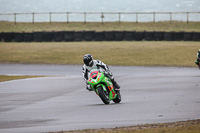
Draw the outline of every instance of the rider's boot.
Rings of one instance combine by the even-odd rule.
[[[196,63],[194,64],[199,65],[199,62],[197,61],[194,62]]]
[[[114,86],[115,86],[115,90],[118,91],[120,90],[120,87],[117,82],[113,79],[111,80]]]

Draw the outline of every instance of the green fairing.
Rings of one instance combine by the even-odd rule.
[[[98,72],[98,74],[94,80],[92,77],[89,77],[88,84],[90,84],[93,90],[99,95],[98,91],[97,90],[98,87],[101,86],[102,86],[103,90],[106,91],[107,91],[106,87],[107,89],[108,87],[108,91],[110,87],[111,89],[112,87],[111,91],[109,91],[109,99],[111,100],[115,99],[117,95],[113,88],[113,85],[110,79],[106,77],[105,76],[102,72]]]

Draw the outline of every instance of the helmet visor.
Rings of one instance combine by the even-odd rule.
[[[91,60],[88,65],[89,66],[93,66],[93,60]]]

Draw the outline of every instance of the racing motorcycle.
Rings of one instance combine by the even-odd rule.
[[[111,100],[116,103],[120,103],[121,99],[121,96],[119,91],[116,91],[114,86],[112,82],[109,77],[105,75],[107,74],[105,73],[99,69],[94,69],[93,71],[92,69],[89,75],[88,83],[91,87],[101,99],[104,103],[105,104],[109,104]]]

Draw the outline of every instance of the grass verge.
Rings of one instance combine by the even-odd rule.
[[[21,79],[30,78],[41,77],[43,76],[10,76],[4,75],[0,75],[0,82],[8,81],[13,80]]]
[[[200,46],[200,42],[181,42],[183,41],[175,42],[159,42],[153,41],[149,42],[143,41],[139,42],[133,41],[130,42],[124,41],[120,42],[58,42],[60,43],[54,42],[45,43],[47,42],[37,43],[8,43],[0,42],[0,63],[16,63],[39,64],[83,64],[82,59],[84,55],[88,53],[92,54],[95,59],[98,59],[109,65],[137,66],[174,66],[193,67],[197,66],[193,63],[196,59],[196,54]]]
[[[85,24],[86,23],[80,22],[71,22],[68,24],[64,22],[54,22],[50,23],[46,22],[39,22],[32,24],[33,23],[28,23],[22,22],[15,24],[12,22],[0,22],[0,32],[22,32],[22,31],[26,32],[39,31],[64,31],[62,30],[69,31],[81,31],[85,30],[86,31],[92,31],[90,30],[97,31],[110,31],[114,30],[117,31],[135,31],[133,30],[140,31],[184,31],[188,32],[195,31],[200,31],[200,22],[190,22],[188,23],[180,21],[176,21],[170,22],[165,21],[163,22],[154,22],[156,23],[150,22],[141,22],[137,23],[133,22],[120,22],[122,23],[114,22],[107,22],[103,24],[98,22],[89,22]]]
[[[200,119],[196,120],[192,120],[179,122],[166,123],[156,124],[148,124],[135,126],[125,127],[116,128],[102,129],[90,129],[84,130],[70,131],[62,132],[64,131],[58,132],[53,132],[56,133],[199,133],[200,129]]]

